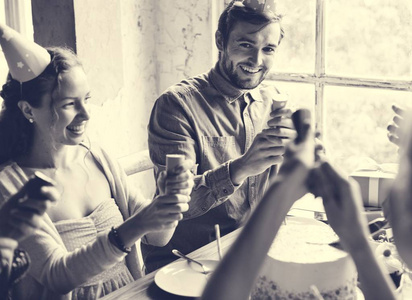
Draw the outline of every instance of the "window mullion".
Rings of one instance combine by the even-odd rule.
[[[320,81],[325,74],[325,0],[316,0],[316,39],[315,45],[316,49],[315,68],[315,81],[316,79],[315,88],[315,124],[316,128],[323,136],[324,134],[324,84]]]

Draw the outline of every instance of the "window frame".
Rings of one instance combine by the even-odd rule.
[[[265,80],[272,81],[276,81],[315,84],[315,122],[316,130],[321,133],[321,136],[325,139],[325,114],[325,107],[324,90],[325,86],[339,86],[364,88],[383,89],[412,92],[412,80],[393,80],[387,79],[369,78],[346,76],[338,76],[330,74],[326,74],[325,69],[325,63],[326,59],[325,52],[325,38],[326,2],[329,0],[316,0],[316,22],[315,45],[315,69],[313,74],[305,73],[270,72]]]
[[[6,24],[21,34],[26,38],[33,41],[33,27],[31,5],[31,1],[23,0],[0,0],[0,5],[3,4],[4,6],[4,10],[5,14]]]

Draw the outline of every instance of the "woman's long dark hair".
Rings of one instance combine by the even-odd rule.
[[[41,107],[42,97],[46,94],[52,92],[55,88],[59,86],[59,74],[66,72],[75,66],[83,66],[71,49],[56,47],[47,49],[51,57],[51,62],[39,76],[27,82],[21,83],[13,79],[9,73],[6,82],[3,86],[0,95],[4,99],[0,115],[0,164],[28,154],[33,143],[34,125],[27,120],[18,106],[19,100],[25,100],[33,107]]]

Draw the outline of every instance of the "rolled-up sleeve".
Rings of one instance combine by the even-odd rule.
[[[157,178],[159,172],[165,169],[166,154],[183,154],[187,158],[199,163],[202,155],[200,147],[199,133],[196,129],[196,120],[191,111],[178,93],[168,92],[158,98],[152,111],[148,128],[149,136],[149,147],[151,159],[155,166],[155,177]],[[196,174],[194,179],[195,183],[191,196],[191,200],[189,204],[189,210],[184,214],[184,218],[188,219],[200,216],[208,211],[212,208],[221,204],[225,201],[233,194],[236,189],[230,178],[229,167],[229,162],[225,162],[220,165],[210,170],[204,171],[203,174]]]

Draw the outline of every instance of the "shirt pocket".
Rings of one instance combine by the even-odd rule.
[[[235,136],[202,136],[203,148],[203,158],[202,156],[203,163],[202,167],[206,170],[212,169],[228,161],[229,160],[237,157],[236,153],[235,140]]]

